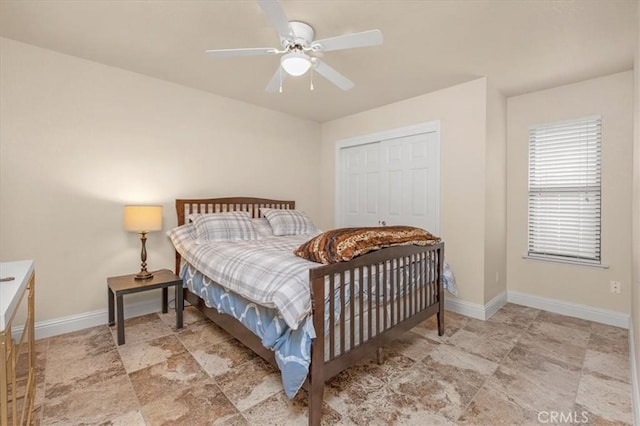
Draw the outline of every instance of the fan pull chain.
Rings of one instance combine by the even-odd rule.
[[[313,71],[313,67],[311,67],[310,80],[310,91],[312,91],[314,90],[313,79],[314,72]]]
[[[283,89],[282,82],[283,84],[282,77],[282,67],[280,67],[279,72],[279,78],[280,82],[279,89],[279,93],[283,93]]]

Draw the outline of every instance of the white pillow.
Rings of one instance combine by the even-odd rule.
[[[182,252],[186,245],[191,244],[196,240],[196,235],[194,227],[192,223],[188,223],[177,227],[171,230],[167,231],[167,235],[178,252]]]
[[[193,217],[193,223],[196,234],[196,244],[203,244],[212,241],[247,240],[255,240],[259,238],[251,222],[251,217],[248,212],[238,211],[228,212],[197,215]]]
[[[269,238],[274,236],[273,230],[271,226],[266,218],[252,218],[251,221],[257,234],[259,239]]]
[[[269,222],[273,231],[273,234],[277,236],[307,234],[315,234],[319,232],[309,217],[304,212],[297,210],[282,209],[260,208],[261,213]]]

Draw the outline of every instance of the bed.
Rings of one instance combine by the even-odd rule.
[[[349,261],[328,264],[310,263],[305,272],[304,286],[308,290],[309,308],[303,323],[293,331],[306,330],[304,335],[309,337],[309,368],[305,371],[302,386],[307,389],[309,398],[309,425],[321,424],[323,394],[326,381],[364,358],[376,356],[379,363],[383,360],[382,347],[431,316],[436,315],[439,335],[444,334],[444,297],[443,284],[444,242],[438,242],[428,246],[406,245],[384,248],[356,257]],[[202,199],[176,199],[178,226],[188,224],[190,215],[223,212],[248,212],[252,218],[262,218],[262,208],[294,210],[296,202],[247,197]],[[204,300],[206,293],[184,287],[184,298],[219,326],[271,364],[282,367],[281,357],[278,352],[264,346],[264,338],[234,316]],[[175,271],[191,283],[199,272],[182,258],[180,251],[184,251],[174,242],[176,248]],[[224,283],[220,282],[216,288],[227,293]]]

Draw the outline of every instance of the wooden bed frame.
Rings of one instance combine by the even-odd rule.
[[[444,297],[442,279],[444,252],[444,242],[430,246],[396,246],[375,251],[346,262],[319,266],[309,271],[311,294],[313,326],[319,336],[325,328],[325,291],[336,296],[329,298],[329,324],[336,324],[328,328],[326,338],[317,338],[312,341],[310,370],[304,386],[309,392],[309,425],[321,424],[323,397],[325,382],[365,357],[378,356],[378,362],[382,362],[381,347],[430,317],[437,314],[438,334],[444,334]],[[176,199],[178,225],[182,225],[190,213],[209,213],[231,211],[248,211],[254,218],[261,217],[259,207],[295,209],[295,202],[246,197],[195,199]],[[262,346],[260,339],[233,317],[207,307],[202,299],[185,288],[184,298],[222,328],[271,364],[276,365],[274,352]],[[351,286],[342,286],[346,276],[357,277],[360,283],[358,290]],[[176,274],[180,273],[180,255],[176,252]],[[334,316],[336,304],[340,307],[339,319]],[[377,289],[377,296],[371,296],[372,289]]]

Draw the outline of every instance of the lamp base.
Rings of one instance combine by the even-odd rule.
[[[147,271],[141,271],[133,277],[136,280],[144,280],[151,279],[153,276],[153,274]]]

